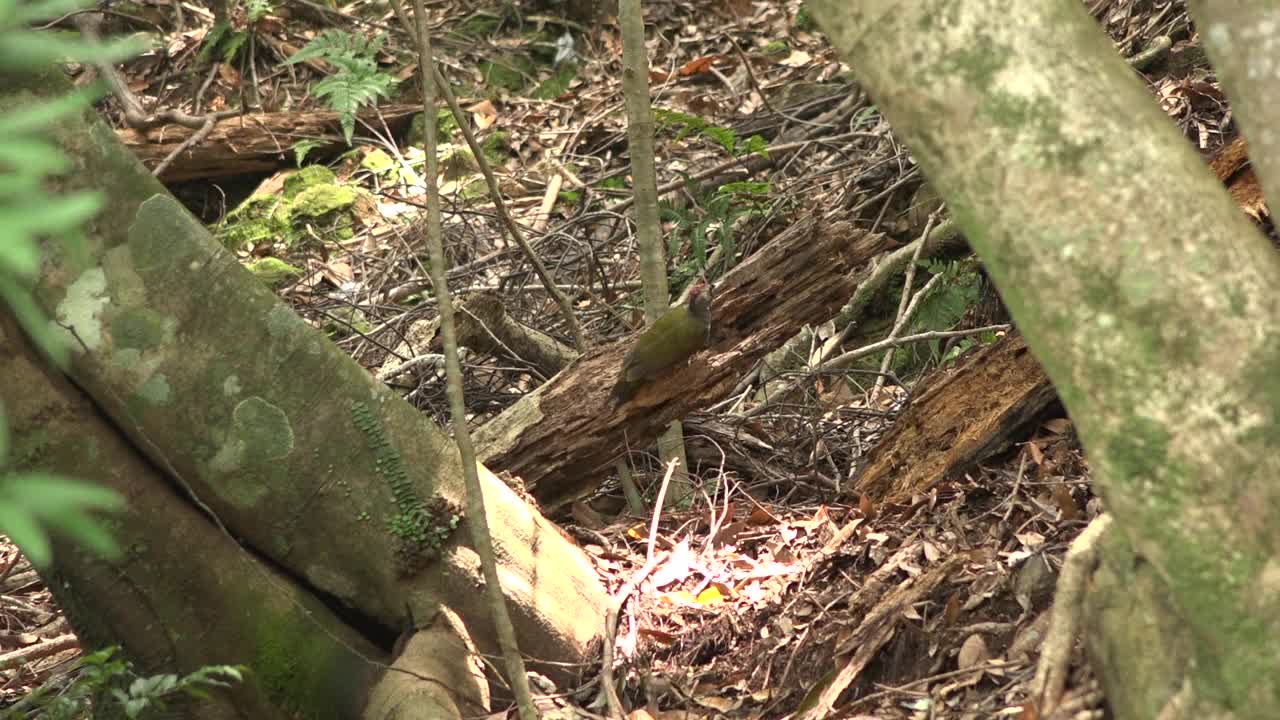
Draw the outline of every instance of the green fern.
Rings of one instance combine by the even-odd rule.
[[[243,666],[218,665],[203,667],[188,675],[163,674],[152,676],[137,676],[132,664],[116,655],[118,648],[112,647],[81,657],[72,673],[55,677],[33,690],[16,704],[0,712],[0,720],[67,720],[89,716],[95,708],[107,716],[133,718],[152,717],[165,712],[178,697],[185,696],[208,700],[211,689],[230,687],[242,681],[247,668]]]
[[[330,108],[339,113],[346,142],[350,145],[353,136],[356,114],[361,108],[375,103],[379,98],[388,96],[398,81],[390,75],[380,72],[375,59],[385,40],[380,36],[368,38],[337,30],[330,30],[322,33],[286,62],[292,64],[317,59],[325,61],[336,68],[336,72],[315,84],[311,90],[319,97],[325,98]]]
[[[267,15],[274,12],[274,8],[269,0],[247,0],[246,5],[247,16],[250,23],[255,23]]]
[[[734,157],[742,157],[757,153],[767,157],[767,141],[759,135],[753,135],[745,140],[740,139],[733,130],[707,122],[701,118],[681,112],[661,109],[655,109],[655,117],[659,124],[659,130],[665,130],[669,128],[676,128],[675,140],[682,140],[691,135],[700,135],[714,142]]]
[[[979,280],[975,263],[969,260],[957,261],[945,261],[928,258],[917,263],[931,274],[943,276],[941,280],[922,302],[906,333],[911,334],[929,331],[951,330],[963,317],[968,309],[978,302],[980,293]],[[928,342],[931,357],[940,353],[942,343],[936,339]]]
[[[681,210],[664,201],[659,204],[662,219],[675,225],[668,236],[668,256],[676,260],[675,284],[714,269],[707,267],[709,240],[722,249],[721,268],[730,268],[736,256],[736,231],[745,220],[766,216],[769,210],[771,186],[768,182],[743,181],[722,184],[708,197],[700,197],[695,210]],[[682,259],[681,251],[687,242],[689,251],[687,259]]]

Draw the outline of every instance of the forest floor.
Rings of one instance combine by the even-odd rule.
[[[611,590],[637,583],[618,625],[615,675],[637,718],[789,718],[835,687],[833,717],[1043,717],[1029,689],[1065,549],[1102,507],[1069,420],[1053,402],[968,466],[934,479],[917,493],[880,502],[849,492],[865,459],[922,388],[961,368],[963,358],[1000,339],[978,336],[953,345],[923,343],[899,351],[881,374],[878,354],[841,382],[809,378],[794,396],[744,420],[744,410],[769,401],[750,391],[688,420],[690,462],[700,486],[689,508],[662,512],[652,533],[649,518],[627,515],[616,481],[555,517],[583,545]],[[662,205],[674,294],[702,272],[714,280],[801,216],[840,207],[857,226],[907,244],[920,236],[932,209],[919,170],[796,0],[646,3],[659,187],[672,183]],[[555,18],[546,11],[505,12],[502,3],[445,2],[431,6],[437,56],[493,157],[507,202],[561,282],[569,286],[591,344],[610,342],[640,327],[637,261],[633,235],[616,203],[629,197],[618,28],[612,18]],[[405,339],[433,317],[414,243],[421,199],[384,171],[389,158],[415,162],[401,123],[359,123],[352,146],[292,145],[276,168],[252,174],[207,158],[201,171],[177,156],[168,170],[174,192],[212,225],[248,194],[280,187],[298,152],[332,167],[340,181],[369,190],[353,240],[310,249],[261,239],[240,248],[246,263],[280,256],[294,273],[278,289],[303,317],[324,329],[370,371],[379,372],[421,352]],[[289,1],[250,22],[240,9],[233,25],[257,50],[252,71],[243,58],[211,65],[199,52],[210,42],[210,17],[196,13],[177,31],[169,2],[150,4],[160,47],[123,67],[131,89],[156,106],[233,108],[251,80],[265,112],[325,111],[314,85],[326,67],[279,62],[327,26],[367,34],[369,18],[394,30],[397,18],[359,2],[337,14]],[[1130,59],[1167,37],[1172,44],[1136,70],[1163,108],[1206,156],[1230,139],[1228,107],[1180,2],[1093,0],[1085,5]],[[549,299],[504,233],[472,162],[452,164],[442,187],[453,292],[495,291],[509,316],[562,340],[569,338]],[[1,670],[0,705],[69,667],[79,651],[63,639],[70,632],[42,583],[12,546],[0,544],[0,654],[30,649],[37,659],[21,671]],[[908,329],[914,332],[962,327],[985,291],[973,260],[927,265],[914,286],[894,290],[908,297],[937,275]],[[485,423],[541,381],[509,359],[474,352],[465,360],[471,423]],[[404,34],[384,33],[387,43],[372,53],[379,69],[402,80],[385,101],[412,104],[414,69]],[[390,379],[410,401],[447,427],[449,420],[440,374],[429,371]],[[1084,710],[1103,707],[1083,650],[1075,650],[1068,690]],[[664,476],[657,459],[636,449],[631,458],[641,490],[652,501]],[[552,63],[564,36],[573,38],[576,63]],[[814,317],[815,347],[842,330]],[[571,705],[590,706],[596,692],[563,688]],[[761,148],[800,141],[801,149],[765,159]],[[124,124],[118,101],[103,106],[118,128]],[[443,153],[461,142],[451,134]]]

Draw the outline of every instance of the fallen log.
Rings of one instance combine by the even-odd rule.
[[[873,503],[906,501],[912,496],[926,491],[951,474],[972,466],[1009,446],[1012,435],[1038,416],[1057,398],[1053,387],[1021,336],[1015,334],[973,354],[954,369],[923,387],[900,418],[866,456],[865,462],[850,487],[850,493],[866,495]]]
[[[718,400],[763,356],[789,339],[806,323],[819,322],[835,315],[871,270],[870,260],[893,246],[891,239],[856,229],[850,222],[811,217],[790,227],[751,258],[725,276],[716,289],[711,343],[685,366],[640,389],[627,403],[618,403],[610,394],[634,337],[587,354],[476,432],[476,444],[487,467],[519,476],[546,510],[558,507],[593,489],[627,447],[642,447],[654,441],[668,423]]]
[[[292,149],[295,143],[305,139],[328,142],[312,151],[321,153],[328,147],[345,147],[338,113],[326,111],[248,114],[220,121],[205,139],[180,153],[159,178],[166,183],[198,178],[236,175],[254,172],[267,172],[295,164]],[[157,166],[192,135],[196,129],[174,124],[168,124],[145,130],[127,128],[116,130],[116,136],[149,170]],[[358,119],[381,129],[383,122],[396,133],[409,123],[414,113],[423,111],[421,106],[395,105],[359,113]]]

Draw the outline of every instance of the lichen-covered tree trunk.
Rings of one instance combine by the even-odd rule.
[[[409,616],[430,623],[441,605],[456,610],[481,651],[496,650],[482,595],[478,559],[458,527],[463,488],[456,448],[444,434],[303,322],[235,261],[120,145],[95,115],[51,127],[51,136],[76,163],[64,186],[99,189],[110,196],[106,209],[90,226],[84,257],[57,253],[46,262],[34,294],[73,351],[68,373],[115,427],[169,479],[180,498],[216,516],[232,537],[307,591],[367,622],[369,637],[392,638]],[[585,659],[602,628],[606,594],[582,552],[486,470],[481,476],[499,561],[522,648],[536,658],[573,663]],[[66,83],[54,75],[6,77],[0,85],[0,103],[13,106],[65,91]],[[257,613],[257,605],[232,602],[233,595],[199,595],[190,600],[226,613]],[[196,566],[208,560],[197,543],[163,549],[184,554]],[[76,589],[89,607],[103,600],[93,586]],[[93,480],[94,466],[81,468]]]
[[[1280,595],[1276,591],[1280,499],[1280,336],[1273,328],[1280,311],[1280,262],[1127,66],[1077,0],[1012,3],[996,0],[844,3],[814,0],[812,5],[824,28],[952,209],[1079,428],[1098,487],[1133,553],[1124,567],[1162,585],[1179,622],[1162,625],[1181,632],[1168,636],[1108,633],[1092,647],[1105,677],[1122,678],[1107,689],[1122,717],[1152,717],[1179,684],[1178,678],[1107,673],[1106,665],[1178,656],[1184,642],[1192,669],[1176,700],[1165,706],[1169,717],[1277,717],[1280,707]],[[1134,603],[1128,616],[1134,627],[1160,628],[1136,619],[1149,608]],[[1116,602],[1098,627],[1123,621]]]
[[[407,685],[404,673],[386,673],[386,632],[375,633],[375,642],[361,634],[370,627],[352,628],[293,579],[260,564],[173,489],[162,473],[95,409],[88,398],[42,360],[7,314],[0,310],[0,395],[14,430],[14,458],[19,466],[90,480],[117,491],[128,500],[128,513],[112,519],[109,529],[125,556],[111,564],[73,543],[57,540],[54,566],[43,570],[45,580],[73,624],[83,646],[91,648],[119,644],[139,666],[153,672],[190,672],[209,664],[245,664],[253,669],[238,686],[180,709],[184,718],[309,718],[317,720],[397,717],[364,705],[366,698],[378,698],[381,709],[393,698],[431,706],[434,712],[421,718],[459,718],[481,713],[488,708],[488,694],[473,645],[446,611],[421,623],[420,632],[405,638],[405,646],[428,639],[448,651],[429,656],[402,653],[396,664],[438,682]]]

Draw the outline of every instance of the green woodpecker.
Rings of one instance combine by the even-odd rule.
[[[710,287],[701,279],[690,289],[686,303],[672,308],[642,333],[626,357],[619,379],[614,389],[615,397],[624,402],[632,397],[636,390],[647,381],[658,378],[677,365],[686,361],[706,345],[710,337],[712,297]]]

